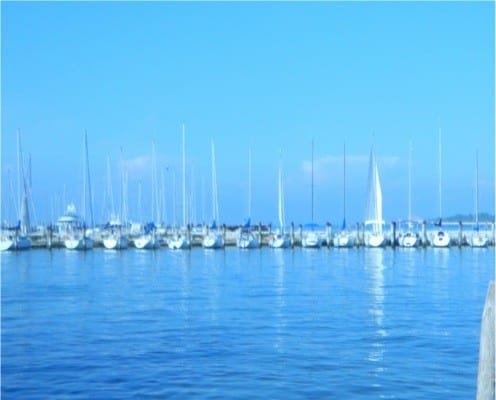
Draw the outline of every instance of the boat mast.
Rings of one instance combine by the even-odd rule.
[[[346,229],[346,145],[344,141],[343,148],[343,229]]]
[[[143,223],[142,206],[142,182],[143,181],[139,180],[138,185],[138,218],[141,223]]]
[[[86,186],[87,182],[86,163],[86,130],[84,131],[83,148],[83,186],[82,207],[82,215],[84,223],[85,225],[86,223]]]
[[[312,138],[312,149],[311,168],[311,221],[313,225],[314,219],[314,141]]]
[[[439,199],[439,214],[440,220],[442,217],[442,143],[441,128],[439,128],[439,139],[438,154],[438,158],[439,166],[438,164],[439,176],[439,185],[438,189]]]
[[[248,192],[248,220],[251,220],[252,199],[252,189],[251,160],[251,146],[249,149],[249,173]]]
[[[109,223],[110,221],[114,215],[115,211],[114,203],[112,186],[111,177],[110,161],[110,157],[107,156],[107,195],[110,197],[110,211],[107,207],[107,212],[106,218]],[[109,205],[107,201],[107,206]]]
[[[284,226],[284,222],[283,197],[283,192],[282,171],[282,156],[281,151],[280,149],[279,160],[279,164],[278,185],[278,205],[279,221],[281,232],[282,234]]]
[[[212,166],[211,164],[212,170],[212,195],[213,217],[213,222],[218,223],[219,216],[218,203],[217,181],[216,174],[215,151],[213,138],[211,141],[211,148]]]
[[[182,188],[183,194],[182,192],[183,200],[183,226],[186,227],[186,175],[186,171],[185,150],[185,128],[183,123],[182,128],[182,170],[183,168],[182,175]]]
[[[477,230],[479,225],[478,219],[479,209],[479,203],[478,184],[478,150],[476,150],[476,189],[475,208],[475,219]]]
[[[412,143],[410,140],[409,153],[409,158],[408,185],[408,219],[410,223],[412,218],[411,213],[411,196],[412,176],[412,154],[413,148]]]
[[[18,175],[17,182],[17,208],[18,206],[17,218],[20,218],[20,213],[22,201],[21,186],[21,164],[22,166],[21,157],[21,150],[20,135],[20,131],[21,130],[17,129],[17,171]]]
[[[92,197],[91,184],[91,180],[89,164],[88,150],[87,139],[87,133],[85,129],[84,141],[85,155],[85,165],[87,177],[88,183],[87,181],[88,186],[89,200],[90,216],[91,228],[95,227],[94,226],[93,210],[92,203],[93,195]],[[86,190],[86,181],[84,186],[85,192]]]
[[[121,145],[120,150],[120,198],[119,219],[119,223],[124,226],[124,217],[123,219],[124,211],[124,181],[124,176],[122,159],[123,159],[122,155],[123,151]]]

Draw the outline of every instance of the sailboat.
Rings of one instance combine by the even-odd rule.
[[[399,245],[403,247],[412,248],[417,246],[420,240],[418,232],[414,231],[413,228],[414,224],[412,220],[411,209],[411,187],[412,155],[412,147],[410,142],[409,157],[409,163],[408,186],[408,212],[407,229],[405,232],[401,232],[400,236],[398,240]]]
[[[284,227],[285,223],[284,218],[284,199],[283,186],[282,163],[282,158],[280,154],[279,164],[278,183],[278,211],[279,227],[270,239],[269,242],[269,246],[273,248],[287,248],[290,243],[290,239],[288,235],[284,231]]]
[[[93,240],[87,231],[86,220],[86,206],[87,186],[88,188],[89,202],[91,222],[91,228],[93,228],[93,214],[92,201],[91,186],[89,165],[88,156],[87,134],[85,130],[84,137],[83,172],[83,205],[82,210],[83,214],[82,225],[78,224],[71,224],[67,233],[67,236],[64,241],[65,247],[70,250],[88,250],[93,248]]]
[[[441,134],[441,130],[439,127],[439,153],[438,157],[439,163],[439,183],[438,187],[439,191],[439,222],[435,225],[440,228],[434,233],[432,244],[435,247],[449,247],[451,243],[451,239],[448,232],[442,229],[442,147]]]
[[[346,146],[344,143],[343,154],[343,221],[341,230],[334,235],[333,242],[334,247],[340,248],[344,248],[353,247],[355,243],[355,235],[351,231],[347,230],[346,219]]]
[[[476,192],[475,201],[475,222],[474,231],[470,239],[470,245],[473,247],[479,247],[477,248],[487,247],[489,243],[489,238],[484,234],[480,232],[479,221],[478,219],[479,215],[479,207],[478,178],[478,152],[476,152],[476,177],[475,194]]]
[[[139,235],[135,237],[133,241],[136,248],[142,250],[153,250],[160,247],[160,238],[157,233],[157,228],[153,220],[155,218],[156,192],[156,181],[155,177],[156,171],[156,155],[155,144],[153,141],[152,146],[152,211],[151,216],[152,221],[144,224],[140,227],[141,231]],[[141,184],[138,193],[138,201],[140,213],[140,217],[142,217],[141,212]]]
[[[110,213],[110,219],[106,226],[105,233],[103,240],[103,244],[106,249],[115,250],[127,249],[129,243],[129,239],[126,230],[124,215],[126,206],[125,204],[124,177],[121,170],[121,196],[120,215],[116,217],[113,200],[113,195],[111,183],[110,160],[107,158],[107,175],[108,195],[110,199],[111,208]]]
[[[315,231],[314,214],[314,143],[312,139],[312,149],[311,172],[311,223],[309,227],[311,229],[302,232],[302,247],[309,248],[320,248],[322,244],[322,240],[319,234]]]
[[[365,229],[365,236],[364,234],[365,245],[369,247],[380,247],[384,246],[386,241],[383,231],[384,222],[382,214],[382,193],[379,176],[379,173],[373,146],[372,146],[370,154],[369,168],[368,187],[367,210],[366,219],[364,223]]]
[[[183,210],[183,229],[175,232],[171,238],[169,239],[168,246],[171,249],[189,249],[191,246],[191,242],[186,231],[187,229],[186,202],[186,167],[185,144],[185,134],[184,123],[182,126],[182,184]]]
[[[216,249],[224,247],[224,237],[222,232],[217,225],[219,221],[218,196],[216,173],[215,154],[214,142],[212,138],[211,144],[212,180],[212,205],[213,221],[207,233],[203,238],[202,243],[202,247],[210,249]]]
[[[260,247],[260,243],[258,239],[252,231],[250,226],[251,222],[251,213],[252,189],[251,166],[251,147],[249,150],[249,171],[248,194],[248,216],[247,220],[244,225],[240,228],[238,237],[237,238],[237,247],[244,249],[256,248]]]
[[[18,129],[17,133],[18,155],[18,184],[19,206],[20,216],[18,224],[3,231],[0,240],[0,251],[19,250],[25,250],[30,248],[31,244],[31,240],[28,236],[29,226],[28,192],[28,188],[25,175],[24,174],[22,150],[21,145],[20,133]],[[21,194],[21,181],[23,189]]]

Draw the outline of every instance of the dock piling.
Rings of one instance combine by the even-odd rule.
[[[391,245],[393,249],[395,248],[396,244],[396,223],[394,220],[391,225],[392,233],[392,240]]]
[[[328,248],[330,247],[331,243],[332,225],[329,223],[327,223],[326,226],[326,233],[327,237],[326,242]]]
[[[463,222],[459,221],[458,239],[458,247],[461,248],[463,243],[463,228],[462,223]]]
[[[290,240],[291,248],[294,248],[295,236],[294,228],[294,224],[295,223],[291,222],[290,229]]]
[[[427,247],[428,243],[427,235],[426,220],[422,221],[422,244],[424,248]]]

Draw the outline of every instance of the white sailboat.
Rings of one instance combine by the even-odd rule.
[[[315,229],[314,216],[314,143],[312,139],[312,149],[311,172],[311,223],[309,229],[302,232],[302,236],[301,240],[302,247],[307,248],[320,248],[322,244],[322,240],[319,234]]]
[[[386,241],[383,229],[384,223],[382,212],[382,193],[379,176],[379,173],[373,146],[372,146],[370,154],[368,186],[367,212],[366,219],[364,224],[365,228],[365,236],[364,234],[365,245],[369,247],[383,247]]]
[[[160,238],[157,232],[157,228],[154,221],[156,217],[155,213],[156,207],[156,189],[157,191],[156,182],[156,156],[155,143],[152,141],[152,175],[151,180],[152,184],[151,209],[152,209],[151,216],[152,221],[141,225],[139,234],[134,238],[133,243],[136,248],[142,250],[153,250],[160,247]],[[139,213],[141,218],[143,217],[141,211],[141,186],[140,184],[138,195]]]
[[[399,245],[403,247],[410,248],[417,247],[419,243],[420,239],[418,232],[413,229],[414,225],[412,220],[411,207],[411,186],[412,178],[411,180],[412,164],[412,146],[410,142],[409,157],[409,163],[408,186],[408,220],[406,221],[406,225],[407,229],[405,231],[401,232],[398,241]]]
[[[83,171],[83,205],[82,209],[83,213],[82,225],[71,224],[67,233],[67,236],[64,241],[65,247],[70,250],[88,250],[93,248],[93,239],[87,230],[86,221],[86,203],[87,189],[88,187],[89,203],[91,222],[91,228],[93,228],[93,211],[92,204],[91,183],[88,156],[87,134],[85,130],[84,137]]]
[[[434,233],[432,241],[432,245],[435,247],[439,247],[444,248],[449,247],[451,243],[451,238],[448,232],[442,229],[442,145],[441,130],[439,127],[439,152],[438,156],[439,164],[439,183],[438,187],[439,193],[439,222],[436,224],[439,228]]]
[[[192,246],[190,240],[186,231],[187,229],[186,202],[186,167],[185,144],[185,134],[184,123],[182,126],[182,184],[183,210],[183,225],[182,229],[175,232],[169,240],[168,245],[169,249],[188,249]]]
[[[346,147],[344,143],[343,154],[343,221],[341,230],[334,235],[333,239],[333,243],[334,247],[341,248],[346,248],[353,247],[355,243],[355,234],[347,229],[346,220]]]
[[[115,250],[120,250],[128,248],[129,242],[129,238],[127,234],[126,223],[126,219],[124,218],[126,205],[125,198],[125,190],[124,177],[121,170],[121,197],[120,212],[118,218],[115,214],[111,181],[110,160],[107,158],[107,175],[108,195],[110,199],[111,208],[110,213],[110,219],[105,230],[103,237],[103,244],[106,249]]]
[[[278,185],[278,212],[279,226],[269,241],[269,246],[273,248],[287,248],[290,243],[290,239],[288,234],[284,230],[285,223],[284,216],[284,193],[282,167],[282,157],[280,156],[279,162]]]
[[[479,221],[478,216],[479,218],[479,206],[478,177],[478,152],[476,152],[476,173],[475,196],[475,222],[474,231],[470,239],[470,246],[480,248],[487,247],[489,243],[489,239],[487,235],[481,232],[480,231]]]
[[[29,227],[30,225],[29,221],[28,194],[28,188],[23,167],[24,163],[22,153],[20,134],[19,129],[17,132],[18,156],[18,192],[19,210],[20,214],[18,224],[3,231],[0,237],[0,251],[7,251],[11,250],[15,251],[20,250],[28,250],[31,246],[31,240],[28,236]],[[21,181],[23,190],[21,191]]]
[[[237,247],[244,249],[256,248],[260,247],[260,242],[251,229],[250,225],[251,223],[251,215],[252,187],[251,164],[251,147],[249,150],[249,171],[248,194],[248,218],[245,224],[240,228],[239,233],[237,239]]]
[[[209,228],[207,234],[203,237],[202,242],[202,247],[209,249],[216,249],[224,247],[224,239],[223,232],[219,228],[217,224],[219,223],[218,195],[216,174],[215,151],[213,138],[211,142],[212,184],[212,206],[213,220],[212,224]]]

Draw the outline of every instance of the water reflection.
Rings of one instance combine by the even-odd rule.
[[[272,252],[275,262],[275,280],[274,284],[275,290],[275,324],[276,332],[274,344],[275,350],[283,354],[285,346],[284,339],[287,323],[285,314],[286,306],[285,268],[285,259],[284,261],[285,252],[277,249]]]
[[[370,304],[369,313],[373,318],[375,327],[368,355],[368,361],[378,364],[374,369],[374,373],[378,374],[384,370],[382,364],[384,357],[384,348],[385,350],[384,338],[388,335],[384,325],[384,302],[385,298],[384,283],[384,272],[385,268],[383,259],[385,249],[368,249],[365,253],[365,262],[366,268],[369,272],[369,292],[372,298]]]

